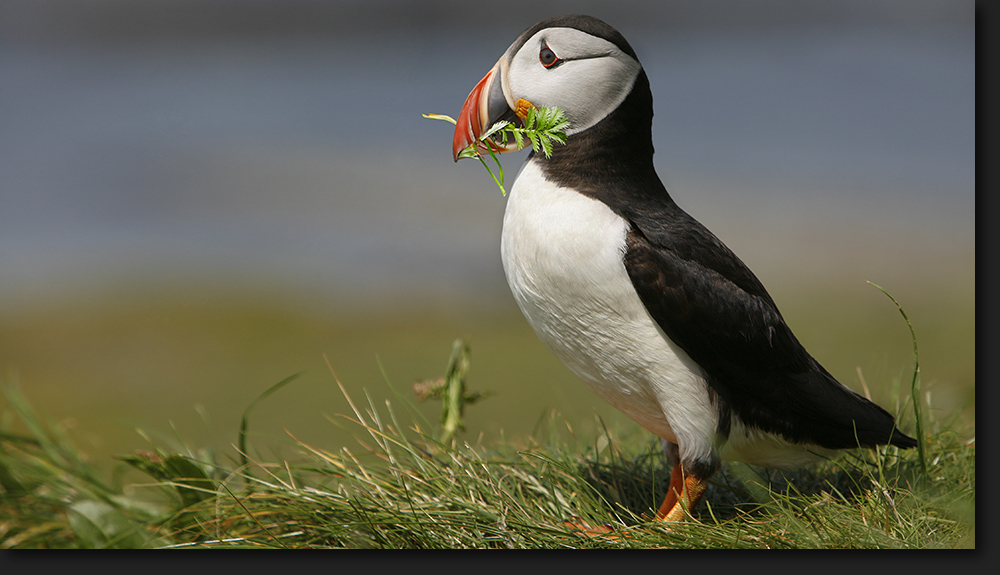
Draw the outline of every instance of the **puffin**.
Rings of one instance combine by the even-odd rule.
[[[532,150],[511,186],[504,211],[500,248],[503,267],[511,292],[524,317],[547,348],[595,394],[659,438],[672,471],[668,491],[654,518],[666,522],[683,522],[705,494],[709,479],[726,459],[780,469],[797,468],[834,455],[839,450],[880,446],[913,447],[917,441],[898,430],[893,415],[839,382],[799,343],[761,282],[723,242],[676,204],[653,168],[652,97],[649,81],[635,51],[620,32],[596,17],[567,14],[540,21],[522,32],[467,97],[456,122],[453,144],[454,160],[469,146],[501,153],[517,150],[516,144],[479,138],[499,121],[523,122],[530,108],[559,107],[569,121],[565,144],[553,146],[550,157]]]

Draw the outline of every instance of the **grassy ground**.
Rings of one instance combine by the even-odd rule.
[[[692,521],[669,529],[648,519],[665,492],[668,475],[655,442],[634,427],[600,431],[592,441],[583,442],[566,419],[554,414],[540,423],[528,441],[480,444],[460,433],[457,441],[442,441],[438,418],[427,418],[408,396],[384,402],[353,396],[339,386],[350,409],[329,419],[355,437],[354,445],[331,451],[288,435],[289,458],[253,457],[253,415],[260,406],[296,384],[294,377],[281,382],[244,407],[236,457],[225,457],[197,445],[163,444],[120,458],[121,468],[109,477],[82,458],[65,431],[37,412],[15,385],[5,384],[4,430],[0,440],[0,546],[7,548],[91,547],[442,548],[975,548],[975,429],[954,420],[933,419],[924,430],[925,474],[917,451],[892,448],[853,453],[791,475],[731,463],[717,476]],[[611,536],[588,537],[567,527],[566,520],[613,527]],[[466,410],[466,419],[485,408],[475,405]]]
[[[926,473],[916,450],[849,453],[822,465],[786,474],[729,462],[715,478],[693,521],[669,530],[647,519],[662,499],[668,477],[657,443],[645,432],[591,395],[541,345],[512,305],[482,316],[445,304],[422,316],[382,309],[382,314],[326,312],[307,300],[289,308],[290,297],[221,297],[187,291],[158,296],[147,291],[16,311],[0,321],[0,452],[0,548],[129,547],[483,547],[940,548],[975,547],[975,288],[952,290],[915,289],[901,297],[919,337]],[[837,378],[900,415],[901,429],[914,433],[910,391],[913,343],[897,308],[873,287],[859,284],[857,293],[821,288],[774,294],[796,335]],[[450,345],[459,334],[471,343],[470,387],[493,395],[464,409],[464,427],[454,443],[443,440],[439,402],[416,402],[411,383],[445,375]],[[573,532],[563,521],[575,518],[592,525],[611,524],[617,536],[589,538]]]

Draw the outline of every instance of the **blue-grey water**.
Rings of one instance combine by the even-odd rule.
[[[392,14],[408,3],[379,1],[328,3],[342,8],[358,25],[304,25],[320,2],[281,2],[304,17],[212,30],[227,7],[238,20],[239,3],[206,2],[216,8],[202,28],[178,15],[178,29],[128,20],[104,26],[61,12],[58,2],[8,2],[0,11],[0,308],[124,283],[289,284],[328,293],[331,299],[361,299],[364,295],[484,298],[505,294],[497,247],[504,199],[477,162],[450,161],[451,125],[419,117],[424,111],[456,115],[467,93],[521,30],[542,16],[537,10],[512,10],[493,20],[484,9],[440,1],[426,6],[430,16],[383,26],[380,14]],[[916,249],[935,256],[925,274],[972,272],[975,212],[975,28],[973,2],[813,3],[815,15],[796,2],[620,4],[587,2],[587,8],[617,27],[630,39],[652,80],[657,168],[676,199],[752,263],[776,269],[772,246],[790,249],[811,233],[828,263],[801,258],[796,265],[829,266],[830,253],[882,270],[887,264],[914,267]],[[115,1],[76,3],[94,8],[95,21],[117,13]],[[506,158],[507,173],[513,176],[524,154]],[[196,3],[181,3],[197,19]],[[574,3],[553,3],[553,14]]]

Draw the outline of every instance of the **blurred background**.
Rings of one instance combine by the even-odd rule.
[[[318,446],[336,449],[356,431],[335,425],[350,408],[335,384],[338,378],[357,403],[390,401],[408,423],[413,381],[443,376],[453,339],[467,336],[472,348],[469,388],[494,394],[466,410],[467,441],[523,440],[550,420],[586,439],[596,432],[596,415],[625,430],[632,425],[592,395],[549,355],[527,326],[508,293],[499,258],[499,234],[505,200],[477,161],[451,162],[451,125],[421,118],[420,113],[457,114],[468,92],[522,30],[544,17],[567,12],[591,13],[619,29],[636,49],[652,83],[657,170],[677,202],[725,241],[760,276],[801,341],[840,380],[894,410],[895,387],[907,388],[913,363],[910,335],[895,305],[865,280],[882,285],[903,304],[919,338],[922,381],[938,417],[975,418],[975,3],[971,0],[682,0],[667,2],[535,1],[489,3],[374,0],[5,0],[0,6],[0,379],[18,386],[98,463],[148,445],[136,427],[166,442],[182,441],[232,454],[241,413],[258,394],[289,375],[304,375],[257,407],[250,420],[256,450],[293,453],[286,430]],[[424,403],[411,409],[435,426],[439,406]],[[504,158],[509,175],[523,163],[524,152]]]

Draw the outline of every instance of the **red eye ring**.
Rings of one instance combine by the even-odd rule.
[[[551,68],[562,62],[550,48],[545,44],[539,52],[539,59],[544,68]]]

